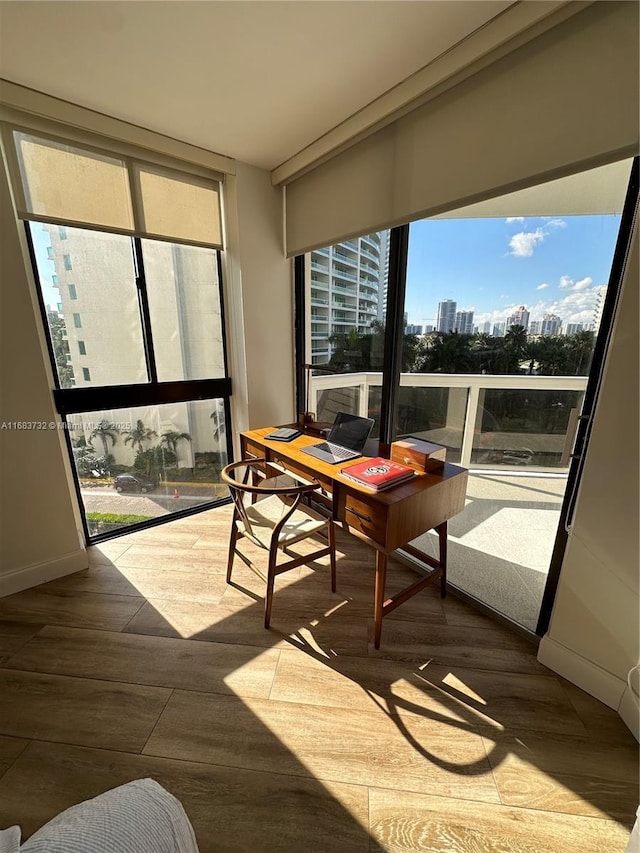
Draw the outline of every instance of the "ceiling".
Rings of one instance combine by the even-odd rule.
[[[0,7],[0,74],[6,79],[135,124],[266,169],[275,168],[511,6],[512,0],[281,0],[235,0],[103,2],[99,0],[29,2],[2,0]]]

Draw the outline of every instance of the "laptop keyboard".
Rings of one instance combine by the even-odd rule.
[[[348,449],[341,446],[328,442],[317,445],[317,448],[326,452],[340,459],[348,459],[353,457],[354,451]]]

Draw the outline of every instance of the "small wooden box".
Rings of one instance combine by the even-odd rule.
[[[418,471],[433,472],[443,469],[446,456],[446,448],[442,446],[420,439],[411,437],[391,443],[391,460],[411,467]]]

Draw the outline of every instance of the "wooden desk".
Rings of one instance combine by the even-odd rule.
[[[266,458],[268,462],[281,466],[300,477],[320,484],[335,522],[376,549],[376,566],[374,600],[374,646],[379,649],[383,617],[437,579],[441,579],[441,596],[446,595],[447,521],[464,508],[468,474],[467,469],[446,462],[442,472],[420,474],[413,479],[380,493],[373,493],[341,476],[341,469],[354,461],[331,465],[301,452],[301,448],[321,442],[320,438],[303,435],[288,443],[268,440],[264,437],[275,428],[269,427],[241,433],[241,452],[243,458]],[[409,586],[386,600],[384,595],[388,556],[399,547],[433,570],[427,577],[421,577]],[[411,540],[432,529],[437,530],[439,541],[439,560],[424,554],[409,544]]]

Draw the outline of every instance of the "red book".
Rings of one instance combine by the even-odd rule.
[[[354,463],[343,468],[340,473],[347,478],[376,492],[386,489],[412,478],[416,473],[414,469],[402,464],[380,457]]]

